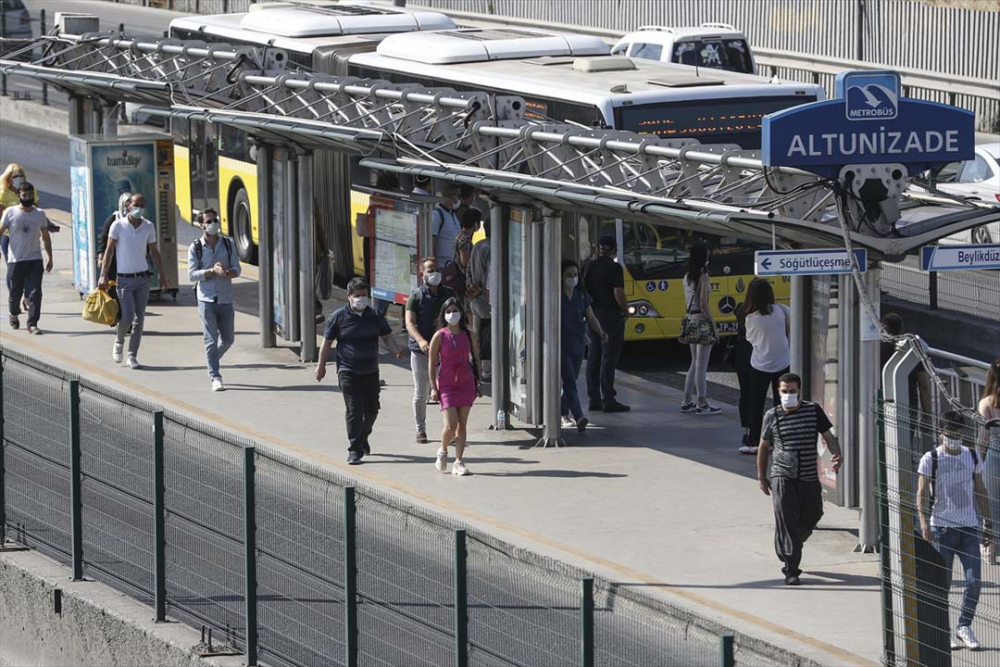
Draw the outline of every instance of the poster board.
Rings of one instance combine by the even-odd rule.
[[[419,248],[418,239],[423,207],[418,203],[372,195],[371,200],[371,211],[374,216],[373,234],[370,241],[373,245],[371,255],[373,263],[371,293],[374,298],[404,305],[409,296],[417,289]]]

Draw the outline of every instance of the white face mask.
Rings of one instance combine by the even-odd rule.
[[[448,324],[453,326],[458,324],[461,318],[461,312],[452,311],[445,314],[445,319]]]
[[[20,186],[20,185],[24,183],[25,179],[24,175],[20,175],[11,177],[12,185],[16,188]]]
[[[360,311],[364,309],[368,306],[368,296],[358,296],[356,297],[351,297],[351,305],[354,310]]]
[[[452,209],[456,209],[460,207],[461,205],[461,200],[457,198],[453,200],[452,199],[451,205]]]
[[[781,394],[780,399],[782,407],[787,410],[797,408],[799,405],[799,397],[797,393],[795,394]]]
[[[130,216],[134,219],[143,219],[145,209],[140,206],[133,206],[130,212]]]
[[[441,283],[442,279],[442,274],[438,271],[433,271],[425,274],[425,279],[426,283],[430,286],[437,286]]]
[[[205,226],[205,233],[210,236],[215,236],[219,234],[221,229],[221,224],[216,220],[214,220]]]
[[[962,442],[961,438],[957,437],[942,436],[942,443],[947,451],[952,452],[957,452],[961,450],[962,446]]]
[[[579,279],[576,275],[572,277],[568,277],[564,279],[565,285],[570,289],[575,288],[578,284]]]

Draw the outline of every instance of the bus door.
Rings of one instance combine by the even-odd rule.
[[[219,197],[218,144],[218,134],[216,125],[204,122],[190,122],[190,153],[191,195],[193,213],[211,209],[221,212]]]

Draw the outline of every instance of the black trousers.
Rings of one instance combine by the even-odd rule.
[[[739,414],[741,427],[745,429],[749,429],[752,421],[751,414],[751,389],[753,376],[751,370],[737,370],[737,377],[740,391],[739,404]],[[754,442],[746,443],[753,446],[759,445],[759,440]]]
[[[803,544],[809,538],[823,515],[823,503],[820,482],[776,477],[771,480],[771,489],[775,518],[775,548],[776,554],[783,564],[782,572],[787,576],[799,576]]]
[[[42,280],[44,273],[43,259],[22,261],[8,264],[9,304],[9,313],[12,318],[21,315],[21,304],[22,296],[28,300],[28,311],[27,326],[37,326],[40,315],[42,299]]]
[[[624,342],[625,321],[618,311],[602,311],[594,312],[608,338],[607,343],[602,343],[598,335],[588,328],[588,356],[586,368],[587,385],[589,402],[593,405],[603,405],[614,401],[616,394],[614,386],[615,374]]]
[[[768,388],[771,387],[773,407],[779,405],[780,401],[778,386],[778,380],[782,374],[789,372],[788,368],[772,373],[765,372],[752,368],[750,372],[749,383],[749,397],[747,407],[750,420],[749,424],[748,445],[757,446],[760,440]],[[741,410],[743,401],[741,397]]]
[[[349,371],[339,371],[338,378],[346,409],[346,421],[349,449],[362,454],[369,448],[369,439],[380,408],[380,386],[378,373],[359,375]]]
[[[492,359],[491,348],[492,335],[491,334],[491,318],[480,318],[476,317],[477,325],[477,336],[481,361],[489,361]]]

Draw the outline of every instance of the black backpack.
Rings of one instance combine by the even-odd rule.
[[[932,458],[932,468],[930,492],[930,508],[932,511],[936,500],[935,488],[939,461],[937,447],[931,450]],[[973,460],[973,477],[975,474],[975,470],[979,463],[979,458],[974,448],[968,448]]]

